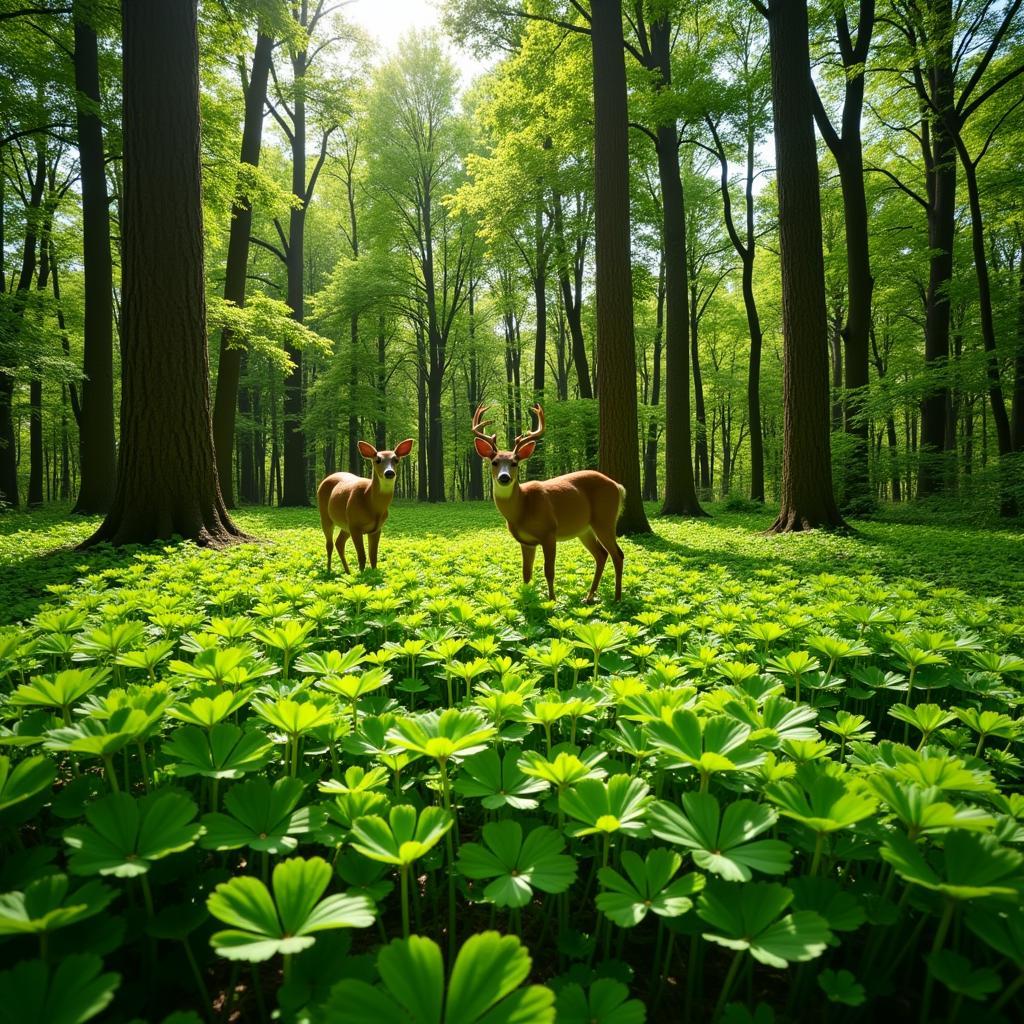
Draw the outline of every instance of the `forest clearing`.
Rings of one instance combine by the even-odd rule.
[[[800,1024],[886,1020],[1007,1023],[1024,1018],[1024,0],[120,0],[0,0],[0,1024]]]

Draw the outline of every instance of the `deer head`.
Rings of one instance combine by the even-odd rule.
[[[493,421],[481,419],[488,407],[482,404],[477,409],[474,415],[472,428],[474,434],[476,451],[484,459],[490,462],[492,477],[496,491],[500,495],[508,495],[518,483],[518,468],[520,463],[530,458],[544,432],[545,422],[542,408],[539,403],[531,408],[537,419],[537,428],[516,437],[512,451],[499,451],[496,444],[497,436],[484,433],[483,428]]]
[[[357,445],[361,455],[367,460],[371,462],[374,474],[379,484],[386,489],[393,489],[400,460],[410,454],[414,443],[412,439],[406,439],[399,443],[394,450],[384,450],[378,451],[375,447],[364,441],[359,441]]]

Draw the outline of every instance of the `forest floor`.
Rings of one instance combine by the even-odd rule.
[[[816,989],[882,1019],[908,1017],[925,982],[923,955],[935,932],[929,901],[907,895],[920,879],[886,846],[896,827],[876,824],[898,813],[864,789],[886,751],[902,751],[887,776],[944,766],[971,783],[963,813],[1007,830],[1023,771],[1015,722],[1024,672],[1024,534],[907,507],[856,523],[852,534],[765,535],[774,514],[709,507],[712,517],[698,521],[652,517],[653,535],[625,539],[624,600],[615,606],[610,566],[596,608],[582,607],[594,562],[578,542],[559,545],[555,606],[544,601],[543,576],[523,588],[519,550],[492,504],[396,502],[381,541],[380,569],[349,578],[328,571],[316,510],[244,509],[235,518],[257,541],[217,551],[182,544],[76,551],[99,523],[58,510],[0,515],[0,749],[47,771],[20,809],[26,846],[46,841],[36,860],[0,857],[0,893],[39,884],[62,846],[94,833],[73,819],[119,820],[158,799],[178,801],[192,825],[154,856],[145,891],[162,961],[157,978],[144,970],[156,946],[141,941],[137,880],[115,878],[120,910],[86,919],[48,939],[51,959],[89,948],[103,951],[112,1023],[162,1019],[167,1011],[227,1007],[220,1019],[267,1020],[266,1007],[348,1000],[346,970],[370,977],[379,939],[394,939],[409,920],[404,889],[401,918],[388,860],[353,844],[355,814],[386,813],[386,762],[404,802],[437,814],[438,787],[429,758],[398,762],[383,748],[385,719],[455,730],[457,830],[439,846],[443,828],[423,848],[412,899],[417,934],[469,944],[494,926],[519,937],[534,959],[529,978],[558,991],[559,1021],[617,1020],[663,1022],[710,1020],[732,992],[782,1008],[791,1020],[821,1019]],[[248,800],[269,800],[271,779],[309,805],[316,828],[273,837],[275,892],[279,870],[331,873],[321,856],[333,857],[344,884],[374,892],[380,916],[374,928],[323,935],[293,965],[302,984],[284,984],[280,956],[239,974],[212,921],[198,898],[270,866],[216,831]],[[695,797],[760,820],[743,841],[771,826],[777,864],[764,852],[756,871],[789,877],[789,889],[717,863],[673,883],[692,895],[662,908],[670,923],[607,901],[616,870],[675,873],[683,857],[634,834],[653,789],[666,806]],[[502,903],[454,853],[522,835],[554,845],[545,863],[572,869],[538,874],[526,905]],[[804,942],[758,964],[722,953],[731,926],[723,908],[757,903],[775,916],[795,898]],[[737,785],[717,776],[697,795],[689,728],[695,713],[662,701],[697,706],[709,734],[745,735],[743,789],[783,808],[737,799]],[[770,771],[832,796],[861,807],[824,846],[800,822],[812,822],[767,775]],[[553,727],[561,750],[587,751],[590,776],[540,803],[528,795],[549,785]],[[241,726],[264,752],[221,777],[206,766],[207,737],[237,741]],[[993,836],[964,831],[967,862],[998,855],[1024,879],[1024,859]],[[969,961],[1013,971],[978,937],[950,929]],[[599,1018],[584,1007],[582,986],[622,1002],[630,1013]],[[187,904],[195,910],[188,943],[159,923]],[[845,898],[855,912],[834,922],[819,900],[824,888]],[[71,688],[64,727],[39,685]],[[35,956],[34,934],[8,944],[15,960]],[[70,853],[72,875],[111,870]],[[825,956],[789,981],[780,964]],[[422,742],[391,730],[387,741],[421,753]],[[656,751],[684,759],[669,772],[649,760]],[[623,831],[599,847],[593,820]],[[941,993],[935,1000],[958,1020],[959,998]],[[626,784],[636,803],[609,811]],[[708,921],[727,934],[697,942]],[[188,952],[198,995],[181,985],[189,970]],[[715,753],[711,773],[735,769]],[[536,765],[538,784],[513,765]],[[1004,1021],[994,995],[987,1020]],[[662,842],[690,843],[662,827]]]
[[[958,588],[971,594],[1024,604],[1024,530],[979,525],[927,510],[915,515],[911,505],[873,519],[856,520],[851,535],[820,533],[766,536],[775,512],[733,512],[710,503],[711,517],[701,520],[657,516],[657,503],[647,505],[654,535],[625,540],[624,594],[628,610],[635,610],[639,580],[647,590],[653,582],[650,572],[661,556],[695,570],[718,567],[738,579],[790,577],[796,579],[827,573],[853,577],[869,574],[890,585],[907,582],[915,587]],[[74,548],[94,531],[101,520],[68,516],[66,509],[0,514],[0,625],[25,619],[51,596],[50,587],[71,584],[79,577],[136,563],[146,549],[131,547],[116,551],[106,546],[87,552]],[[518,587],[520,569],[519,550],[491,502],[467,502],[436,505],[396,501],[381,542],[380,572],[385,574],[398,549],[414,562],[423,555],[458,548],[476,553],[486,586]],[[323,541],[316,510],[249,507],[235,512],[236,521],[257,540],[262,561],[286,550],[291,564],[308,559],[309,570],[325,570]],[[580,543],[570,542],[559,545],[556,590],[559,604],[576,602],[588,588],[593,562]],[[601,593],[609,600],[613,576],[609,562]],[[544,576],[539,558],[533,586]],[[170,556],[175,548],[157,545],[146,556],[163,548]],[[356,564],[351,544],[346,550],[352,567]]]

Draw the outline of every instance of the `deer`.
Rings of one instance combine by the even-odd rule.
[[[379,450],[363,440],[358,442],[359,453],[371,463],[372,473],[369,479],[346,472],[337,472],[326,477],[319,485],[317,495],[320,518],[326,541],[327,571],[331,572],[332,552],[336,548],[346,575],[350,572],[345,553],[346,544],[350,535],[358,558],[359,571],[365,570],[364,535],[368,540],[370,568],[376,569],[381,529],[387,519],[394,492],[399,461],[410,454],[414,441],[406,438],[392,450]],[[335,543],[333,536],[335,526],[340,531]]]
[[[549,600],[554,600],[556,545],[560,541],[578,537],[595,559],[594,579],[583,603],[590,604],[595,600],[607,558],[611,557],[615,571],[615,600],[620,601],[624,555],[616,540],[616,529],[626,495],[625,487],[604,474],[593,470],[576,471],[546,480],[519,482],[519,466],[530,458],[545,430],[544,411],[538,402],[531,410],[536,418],[536,428],[516,437],[511,451],[498,450],[496,434],[487,434],[483,428],[493,421],[482,419],[489,407],[483,404],[477,406],[472,425],[476,452],[490,464],[495,505],[506,521],[510,533],[521,546],[524,583],[530,583],[538,545],[544,553],[544,570]]]

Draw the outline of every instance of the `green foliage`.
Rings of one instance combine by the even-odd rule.
[[[697,950],[692,1002],[726,1021],[782,1013],[771,973],[814,958],[790,977],[805,1003],[876,1009],[900,970],[941,1009],[960,997],[992,1011],[1024,963],[1018,701],[1024,661],[1011,588],[998,600],[878,562],[872,538],[766,538],[730,525],[658,524],[663,537],[641,544],[626,539],[627,600],[590,618],[568,593],[552,607],[513,597],[517,565],[494,560],[489,509],[397,506],[385,573],[325,578],[313,514],[249,513],[245,524],[271,541],[215,553],[184,546],[91,554],[88,574],[77,556],[70,586],[52,569],[52,589],[27,620],[0,633],[0,937],[13,969],[40,963],[40,998],[51,998],[57,958],[85,952],[134,979],[153,946],[161,964],[195,959],[205,987],[218,960],[278,961],[289,981],[259,987],[265,1008],[327,1021],[343,1007],[381,1020],[413,1020],[426,1004],[457,1020],[596,1019],[625,1024],[662,1015],[677,962]],[[589,556],[566,549],[560,569],[585,592]],[[196,979],[156,1013],[206,1006]],[[940,654],[942,677],[922,662],[908,699],[909,661]],[[454,1001],[442,967],[467,953]],[[819,572],[821,560],[843,554],[851,573]],[[747,979],[762,992],[761,1009],[739,1003]],[[477,941],[491,914],[504,939]],[[708,547],[683,559],[671,542]],[[470,979],[487,990],[460,1006]],[[259,1015],[255,989],[238,1006]],[[428,528],[445,530],[444,546],[426,536]]]

